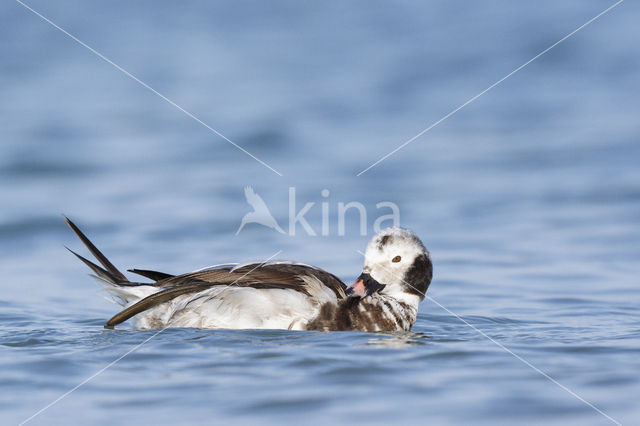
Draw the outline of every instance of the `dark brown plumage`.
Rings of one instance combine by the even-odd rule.
[[[385,330],[389,331],[398,329],[409,330],[415,318],[411,319],[412,312],[409,306],[403,303],[397,303],[397,306],[392,306],[390,301],[379,295],[368,297],[351,296],[339,301],[337,305],[327,303],[322,306],[317,317],[307,324],[307,330],[332,331],[339,331],[356,330],[369,332]]]

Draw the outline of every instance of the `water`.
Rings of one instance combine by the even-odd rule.
[[[260,424],[353,422],[423,424],[612,424],[575,394],[623,424],[639,423],[640,333],[638,274],[640,270],[639,73],[637,3],[625,2],[359,178],[354,175],[612,4],[604,1],[471,4],[459,1],[420,3],[197,2],[179,6],[149,2],[68,2],[57,5],[38,0],[29,5],[282,173],[275,174],[14,2],[0,5],[0,200],[0,270],[3,274],[0,307],[0,418],[3,424],[20,423],[127,352],[134,351],[31,420],[28,424]],[[402,225],[414,230],[432,251],[435,277],[412,333],[387,334],[204,330],[135,331],[128,326],[106,331],[101,325],[117,310],[63,246],[82,249],[60,218],[62,212],[75,220],[118,267],[154,268],[177,274],[212,264],[278,256],[321,266],[350,281],[360,273],[363,251],[383,200],[398,205]],[[288,191],[295,187],[298,211],[307,201],[316,203],[305,218],[320,235],[323,201],[329,206],[329,235],[310,237],[299,225],[293,237],[253,224],[234,235],[248,207],[242,189],[251,184],[283,227],[288,230]],[[359,235],[355,211],[347,214],[346,235],[338,236],[337,203],[361,202],[368,212],[366,237]],[[563,389],[486,337],[487,335],[574,393]]]

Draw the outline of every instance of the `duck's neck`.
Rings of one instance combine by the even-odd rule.
[[[417,315],[417,310],[419,305],[422,300],[419,296],[413,293],[409,293],[401,290],[395,290],[387,286],[384,290],[379,293],[373,295],[374,297],[377,296],[384,298],[387,300],[394,300],[401,303],[406,305],[414,309]]]
[[[409,330],[417,319],[418,305],[420,301],[418,297],[414,295],[403,293],[403,296],[400,297],[383,294],[375,294],[368,298],[363,299],[362,303],[366,305],[368,303],[378,308],[381,314],[397,323],[399,330]]]
[[[352,297],[341,300],[338,304],[326,303],[321,307],[317,315],[305,325],[305,329],[310,330],[337,331],[341,330],[380,331],[409,331],[416,320],[418,308],[419,298],[408,294],[400,299],[389,295],[377,293],[364,298]]]

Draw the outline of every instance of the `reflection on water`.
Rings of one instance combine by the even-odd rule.
[[[369,345],[400,349],[410,346],[417,345],[425,345],[431,337],[424,333],[408,331],[410,332],[377,333],[375,335],[382,335],[385,337],[378,337],[369,339],[367,343]]]

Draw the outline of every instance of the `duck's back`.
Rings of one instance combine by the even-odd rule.
[[[133,317],[138,328],[182,327],[245,329],[252,328],[289,329],[305,329],[308,322],[317,316],[320,307],[326,304],[335,305],[345,296],[344,290],[346,286],[334,275],[315,267],[287,262],[265,264],[248,264],[240,266],[216,268],[177,276],[159,275],[165,277],[151,284],[127,285],[111,285],[106,288],[127,307],[106,323],[111,327]],[[154,272],[144,271],[149,276],[154,276]]]

